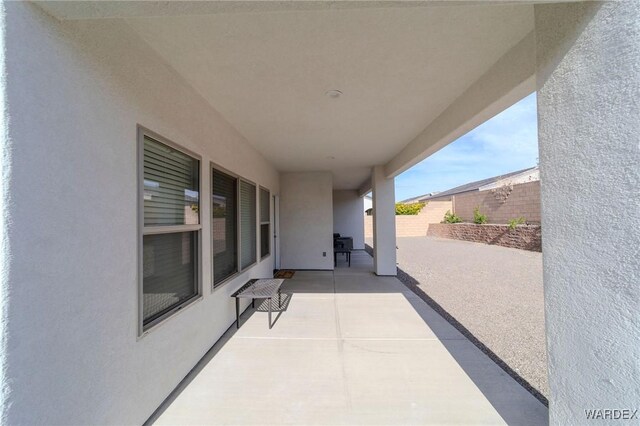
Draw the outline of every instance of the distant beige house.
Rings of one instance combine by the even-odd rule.
[[[418,202],[423,202],[437,200],[439,201],[450,200],[452,196],[470,192],[490,190],[500,187],[538,181],[540,181],[539,166],[528,168],[468,183],[443,191],[433,192],[404,200],[400,202],[407,204]]]

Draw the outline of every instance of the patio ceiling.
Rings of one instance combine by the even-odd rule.
[[[333,171],[336,189],[356,189],[368,179],[371,166],[390,162],[501,58],[533,30],[533,7],[529,4],[465,4],[409,7],[395,3],[381,3],[384,7],[343,6],[328,8],[312,2],[306,6],[274,11],[265,7],[238,14],[231,3],[226,9],[192,14],[185,11],[139,11],[126,2],[121,6],[111,4],[111,9],[87,9],[42,5],[63,18],[101,17],[125,17],[127,23],[270,161],[281,171]],[[334,88],[344,93],[336,100],[324,94]]]

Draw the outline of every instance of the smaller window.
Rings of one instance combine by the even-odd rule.
[[[240,235],[241,269],[243,270],[250,266],[256,262],[257,248],[257,219],[256,186],[253,184],[244,180],[240,180]]]
[[[270,192],[266,189],[261,187],[260,190],[260,257],[263,258],[270,254],[270,214]]]
[[[238,179],[219,170],[213,169],[212,174],[213,185],[212,200],[212,229],[213,251],[213,265],[214,287],[223,282],[238,271],[237,208]]]

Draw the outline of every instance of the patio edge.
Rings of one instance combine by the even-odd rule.
[[[549,401],[543,394],[520,375],[462,324],[439,304],[429,296],[418,286],[420,282],[397,266],[397,279],[419,297],[447,321],[496,364],[539,401],[548,408],[549,406]],[[365,243],[365,250],[369,255],[373,256],[373,248],[369,245]]]

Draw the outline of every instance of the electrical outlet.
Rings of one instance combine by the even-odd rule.
[[[322,253],[323,257],[326,257],[326,252],[324,252]]]

